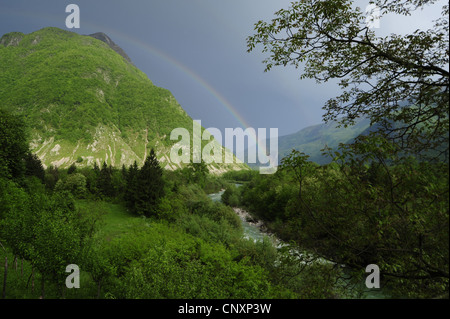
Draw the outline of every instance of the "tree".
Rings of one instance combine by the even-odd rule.
[[[45,171],[43,167],[42,163],[36,154],[32,154],[31,152],[28,152],[25,157],[25,175],[28,176],[34,176],[38,178],[44,183],[45,181]]]
[[[67,173],[68,175],[76,173],[77,169],[76,164],[74,163],[72,163],[69,167],[67,171]]]
[[[71,174],[67,176],[64,180],[60,179],[56,184],[54,188],[55,192],[66,191],[70,192],[74,197],[79,198],[85,198],[87,194],[87,179],[83,174],[79,173],[74,173],[76,174]]]
[[[238,207],[239,205],[239,189],[234,184],[230,184],[226,189],[222,195],[221,200],[224,204],[233,207]]]
[[[0,245],[6,253],[5,248],[3,244],[10,248],[15,257],[27,258],[27,253],[32,235],[32,231],[29,227],[32,217],[29,216],[30,212],[29,197],[27,193],[14,182],[6,179],[0,178]],[[6,290],[7,268],[7,259],[5,254],[4,284],[3,285],[2,297],[5,298]]]
[[[97,284],[97,299],[100,299],[102,285],[115,275],[116,275],[116,267],[111,259],[109,252],[110,248],[108,242],[99,241],[95,242],[91,249],[88,251],[88,255],[86,259],[86,266],[92,278]]]
[[[136,213],[136,207],[137,193],[139,188],[138,181],[138,177],[139,169],[136,161],[134,161],[133,165],[131,165],[127,173],[126,180],[126,187],[124,197],[125,202],[127,207],[131,212]]]
[[[199,163],[190,162],[187,168],[188,173],[188,177],[189,181],[198,184],[202,187],[204,186],[209,170],[205,162],[202,161]]]
[[[156,211],[160,200],[164,195],[164,186],[163,173],[155,154],[154,150],[152,149],[149,156],[146,159],[143,166],[139,171],[137,178],[138,189],[136,191],[136,212],[148,216],[156,214]]]
[[[97,185],[99,189],[101,194],[106,197],[110,197],[114,196],[114,189],[112,183],[112,170],[111,166],[107,167],[109,166],[104,162],[98,176],[98,183]]]
[[[59,171],[58,168],[52,165],[50,165],[47,169],[45,173],[45,184],[47,188],[53,190],[60,177]]]
[[[84,257],[88,252],[89,242],[93,233],[95,220],[89,220],[87,216],[83,216],[76,210],[74,202],[69,193],[63,192],[56,192],[47,202],[45,208],[39,212],[39,216],[37,221],[33,226],[33,237],[31,259],[32,264],[41,272],[42,287],[42,298],[45,298],[44,281],[49,280],[60,285],[63,298],[65,289],[64,280],[67,276],[66,269],[67,265],[72,264],[83,265]]]
[[[256,34],[247,38],[248,52],[254,50],[258,44],[263,46],[262,52],[271,52],[271,56],[264,60],[267,72],[274,66],[283,66],[292,65],[297,68],[303,66],[304,70],[300,77],[314,79],[320,84],[336,78],[343,92],[340,96],[330,99],[324,107],[326,111],[323,120],[327,121],[342,117],[341,124],[350,126],[358,117],[367,117],[380,126],[384,135],[401,144],[404,151],[423,152],[438,151],[438,155],[445,154],[448,158],[449,102],[448,98],[449,90],[449,14],[448,3],[441,7],[442,17],[436,20],[433,29],[417,30],[410,34],[404,35],[392,34],[386,38],[378,37],[366,22],[367,17],[364,11],[357,7],[353,7],[351,0],[326,1],[322,0],[316,1],[303,0],[292,3],[291,8],[279,10],[271,22],[258,21],[255,26]],[[434,1],[420,0],[409,1],[399,0],[373,0],[380,10],[381,17],[391,13],[401,14],[406,16]]]
[[[281,164],[281,168],[289,170],[294,174],[296,182],[297,182],[299,187],[298,196],[301,201],[302,195],[302,188],[304,181],[306,177],[313,173],[314,169],[313,163],[308,161],[309,156],[303,153],[293,149],[289,155],[282,159]]]
[[[27,137],[25,123],[21,118],[2,109],[0,109],[0,177],[4,177],[17,179],[23,177],[25,169],[25,165],[24,160],[29,149],[27,141]]]
[[[274,66],[292,66],[303,69],[301,79],[315,79],[319,84],[336,79],[343,93],[325,103],[324,121],[340,119],[340,124],[346,126],[354,124],[356,119],[363,117],[371,119],[373,132],[366,136],[360,136],[350,145],[342,145],[340,152],[330,153],[335,163],[317,170],[311,178],[304,178],[305,158],[299,153],[294,153],[283,160],[283,166],[291,168],[300,185],[300,205],[292,199],[286,209],[298,211],[295,226],[298,230],[295,236],[301,245],[337,263],[360,269],[370,263],[377,263],[396,291],[414,296],[442,296],[449,286],[448,262],[449,254],[448,225],[449,52],[449,3],[442,5],[441,16],[429,30],[417,30],[409,34],[380,37],[368,26],[365,11],[354,6],[352,0],[318,1],[303,0],[292,3],[288,9],[279,10],[270,22],[258,21],[255,26],[255,34],[247,38],[248,52],[252,51],[259,45],[271,55],[264,60],[267,72]],[[406,16],[436,2],[425,0],[372,0],[371,4],[378,6],[381,16],[395,13]],[[411,155],[421,160],[416,161]]]

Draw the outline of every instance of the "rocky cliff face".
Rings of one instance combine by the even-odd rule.
[[[0,40],[0,46],[6,47],[13,46],[18,46],[23,38],[24,36],[24,34],[19,32],[12,32],[3,36]]]

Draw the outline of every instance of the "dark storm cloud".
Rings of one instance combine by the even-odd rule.
[[[81,29],[71,30],[83,34],[104,32],[123,48],[133,61],[156,85],[169,89],[192,118],[201,120],[204,126],[220,128],[243,126],[243,122],[255,128],[277,127],[281,136],[295,132],[306,126],[320,123],[325,101],[339,93],[335,84],[319,85],[312,81],[299,81],[299,71],[291,68],[277,68],[267,74],[263,72],[263,55],[256,52],[250,54],[246,53],[246,37],[252,34],[254,23],[261,19],[267,20],[273,17],[274,12],[289,5],[290,1],[250,0],[231,0],[223,1],[199,0],[105,1],[101,0],[59,1],[52,0],[28,1],[21,0],[11,1],[0,0],[0,34],[15,31],[29,33],[48,26],[65,27],[65,6],[71,3],[79,4],[81,12]],[[398,22],[382,21],[382,32],[395,32],[399,27]],[[357,1],[363,5],[366,1]]]

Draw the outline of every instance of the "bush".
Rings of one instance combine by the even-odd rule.
[[[87,193],[86,181],[86,177],[80,173],[76,173],[74,174],[68,175],[66,179],[64,180],[58,180],[58,181],[55,186],[55,191],[58,192],[63,191],[67,191],[69,192],[77,198],[85,198],[85,197]]]
[[[240,206],[240,193],[239,188],[234,185],[235,184],[230,184],[226,189],[223,195],[222,196],[222,202],[227,205],[232,207],[236,207]]]
[[[178,244],[161,242],[147,252],[144,258],[132,263],[123,281],[123,298],[153,298],[186,299],[209,298],[219,299],[238,298],[264,298],[269,296],[270,290],[270,284],[263,269],[257,266],[250,266],[244,260],[240,262],[234,262],[229,253],[223,246],[206,244],[198,241],[188,240]]]

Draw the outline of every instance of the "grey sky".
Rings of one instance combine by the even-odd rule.
[[[322,107],[326,101],[339,93],[335,84],[319,85],[312,81],[299,80],[299,71],[292,68],[276,68],[267,73],[263,72],[263,55],[257,52],[247,54],[246,49],[246,37],[252,34],[254,23],[261,19],[267,20],[273,17],[276,10],[288,7],[291,1],[283,0],[131,0],[127,1],[81,0],[62,1],[58,0],[46,0],[34,1],[16,0],[12,1],[0,0],[0,35],[13,31],[29,33],[48,26],[53,26],[65,29],[65,7],[71,3],[79,4],[81,12],[81,28],[70,30],[82,34],[104,32],[123,48],[133,61],[156,85],[169,89],[192,118],[201,120],[204,127],[216,127],[222,131],[227,127],[242,127],[247,124],[255,128],[278,127],[280,136],[293,133],[307,126],[320,123],[323,112]],[[411,28],[411,20],[392,17],[381,21],[380,34],[401,33]],[[423,13],[414,22],[421,26],[438,17],[439,12],[432,10]],[[369,1],[356,1],[362,6]]]

